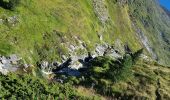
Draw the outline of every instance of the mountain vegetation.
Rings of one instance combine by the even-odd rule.
[[[170,12],[165,8],[159,5],[158,0],[0,0],[0,83],[0,99],[33,100],[95,100],[110,100],[114,99],[127,100],[137,99],[142,100],[170,100],[170,66],[170,36]]]

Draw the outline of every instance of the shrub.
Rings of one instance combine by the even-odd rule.
[[[0,74],[0,99],[15,100],[13,99],[22,100],[28,100],[33,99],[33,100],[37,99],[44,100],[50,100],[61,99],[59,100],[65,99],[63,100],[68,99],[68,100],[76,98],[80,98],[80,96],[78,96],[76,91],[71,84],[67,83],[63,84],[57,83],[49,83],[45,80],[35,77],[25,74],[27,75],[22,75],[10,74],[6,76]]]
[[[108,57],[102,56],[104,57],[99,57],[95,58],[92,62],[92,66],[90,70],[90,73],[93,77],[98,78],[102,78],[112,80],[114,82],[115,82],[121,79],[124,80],[122,79],[126,78],[127,74],[131,73],[130,72],[130,68],[132,65],[132,57],[128,54],[127,54],[122,58],[124,59],[120,59],[116,60],[116,61]]]
[[[98,92],[102,94],[111,96],[113,94],[112,90],[110,90],[112,85],[116,82],[120,81],[125,81],[132,76],[132,67],[136,62],[141,54],[143,50],[144,49],[141,49],[134,53],[126,54],[123,57],[116,60],[111,59],[110,57],[104,56],[94,58],[91,62],[91,66],[89,70],[88,71],[87,75],[85,75],[85,80],[83,82],[79,82],[86,86],[91,87],[91,84],[95,83],[95,86],[94,86],[97,91]]]
[[[20,0],[0,0],[0,6],[6,9],[13,10],[20,2]]]
[[[137,60],[138,60],[140,56],[143,52],[143,48],[141,49],[140,49],[132,54],[133,63],[135,64]]]

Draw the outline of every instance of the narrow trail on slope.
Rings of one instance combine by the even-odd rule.
[[[156,100],[162,100],[161,97],[162,99],[160,92],[159,92],[161,85],[159,78],[157,81],[157,88],[155,92],[156,98]]]
[[[155,66],[153,67],[154,66],[148,67],[148,68],[152,70],[157,70],[157,69],[162,71],[166,73],[170,73],[170,68],[166,67]]]

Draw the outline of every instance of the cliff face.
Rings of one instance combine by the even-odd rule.
[[[144,46],[146,55],[150,56],[154,59],[163,64],[169,64],[170,54],[170,28],[169,30],[170,23],[170,19],[163,9],[159,5],[155,0],[89,0],[83,0],[79,1],[75,0],[47,0],[42,0],[36,1],[24,0],[26,1],[21,1],[15,10],[11,11],[1,8],[0,9],[0,37],[3,37],[0,41],[0,54],[2,55],[17,54],[24,58],[26,62],[33,63],[40,60],[61,60],[62,55],[67,56],[70,54],[69,49],[71,48],[70,45],[78,46],[79,49],[75,50],[76,55],[80,53],[82,44],[84,45],[84,49],[82,53],[86,53],[86,51],[92,51],[96,48],[96,44],[106,44],[112,45],[121,51],[124,45],[128,45],[134,52]]]

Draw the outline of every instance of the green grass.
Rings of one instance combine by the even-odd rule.
[[[20,3],[18,7],[13,11],[6,10],[0,7],[0,18],[5,19],[12,16],[17,16],[19,20],[13,27],[11,23],[7,22],[1,25],[0,30],[0,37],[4,37],[0,41],[0,45],[4,45],[11,46],[11,51],[15,52],[24,58],[28,62],[33,63],[40,59],[37,55],[37,50],[34,45],[37,44],[41,47],[44,45],[43,34],[46,33],[52,34],[54,29],[60,33],[67,38],[65,42],[71,42],[71,44],[76,44],[74,37],[75,36],[79,37],[83,42],[84,40],[90,50],[94,50],[95,43],[100,43],[97,33],[103,30],[103,26],[97,17],[93,9],[92,0],[84,0],[80,1],[76,0],[62,0],[64,1],[56,0],[49,0],[47,1],[43,0],[37,1],[29,0],[25,0]],[[111,18],[107,23],[103,32],[104,40],[109,43],[113,44],[116,39],[120,39],[124,43],[129,42],[130,47],[134,50],[140,49],[140,44],[133,41],[137,41],[130,26],[130,21],[128,16],[127,7],[123,8],[119,8],[110,1],[106,1]],[[2,54],[10,54],[9,50],[6,50],[6,48],[0,48]],[[61,47],[59,42],[60,37],[56,37],[56,46]],[[53,53],[49,55],[58,55],[58,57],[53,57],[59,59],[60,55],[57,53]],[[54,45],[52,45],[48,47],[53,49]],[[125,34],[128,37],[124,37]],[[51,39],[53,38],[49,38],[49,40]],[[65,47],[62,49],[66,49]],[[116,16],[116,18],[113,17]],[[121,18],[121,20],[118,19]]]
[[[12,16],[17,16],[18,20],[14,26],[12,25],[13,23],[6,21],[0,25],[0,38],[1,36],[0,45],[0,53],[4,55],[5,54],[11,54],[11,52],[16,53],[24,58],[28,63],[33,63],[41,59],[38,55],[36,47],[34,46],[38,44],[41,48],[44,45],[43,34],[47,33],[52,34],[54,30],[55,30],[63,35],[61,36],[66,38],[64,42],[67,42],[71,44],[76,44],[78,45],[74,37],[78,37],[78,38],[86,43],[90,51],[94,49],[96,43],[101,43],[97,35],[98,32],[102,34],[105,42],[113,44],[119,39],[123,44],[128,43],[130,47],[134,52],[143,46],[142,45],[137,36],[135,31],[131,25],[132,23],[131,19],[129,16],[129,14],[133,15],[136,19],[137,25],[144,33],[147,36],[151,46],[156,55],[158,55],[159,61],[164,64],[169,64],[169,57],[168,44],[164,41],[160,35],[160,31],[166,33],[166,37],[169,37],[169,23],[167,18],[161,18],[160,16],[163,11],[152,1],[135,1],[128,5],[121,6],[113,0],[114,1],[106,0],[105,5],[108,11],[109,15],[109,20],[103,26],[95,13],[93,6],[93,0],[80,0],[82,1],[74,0],[62,0],[64,1],[56,0],[47,0],[49,1],[42,0],[38,1],[28,0],[23,1],[12,11],[0,8],[0,18],[4,20]],[[52,47],[57,46],[66,52],[65,53],[67,56],[67,46],[63,47],[60,45],[61,41],[57,41],[62,37],[56,37],[56,45],[52,45],[48,48],[56,49]],[[58,56],[48,59],[60,59],[60,55],[56,52],[50,53],[49,51],[49,55],[56,55]],[[149,23],[149,27],[144,27],[143,20]],[[147,13],[149,9],[151,13]]]

